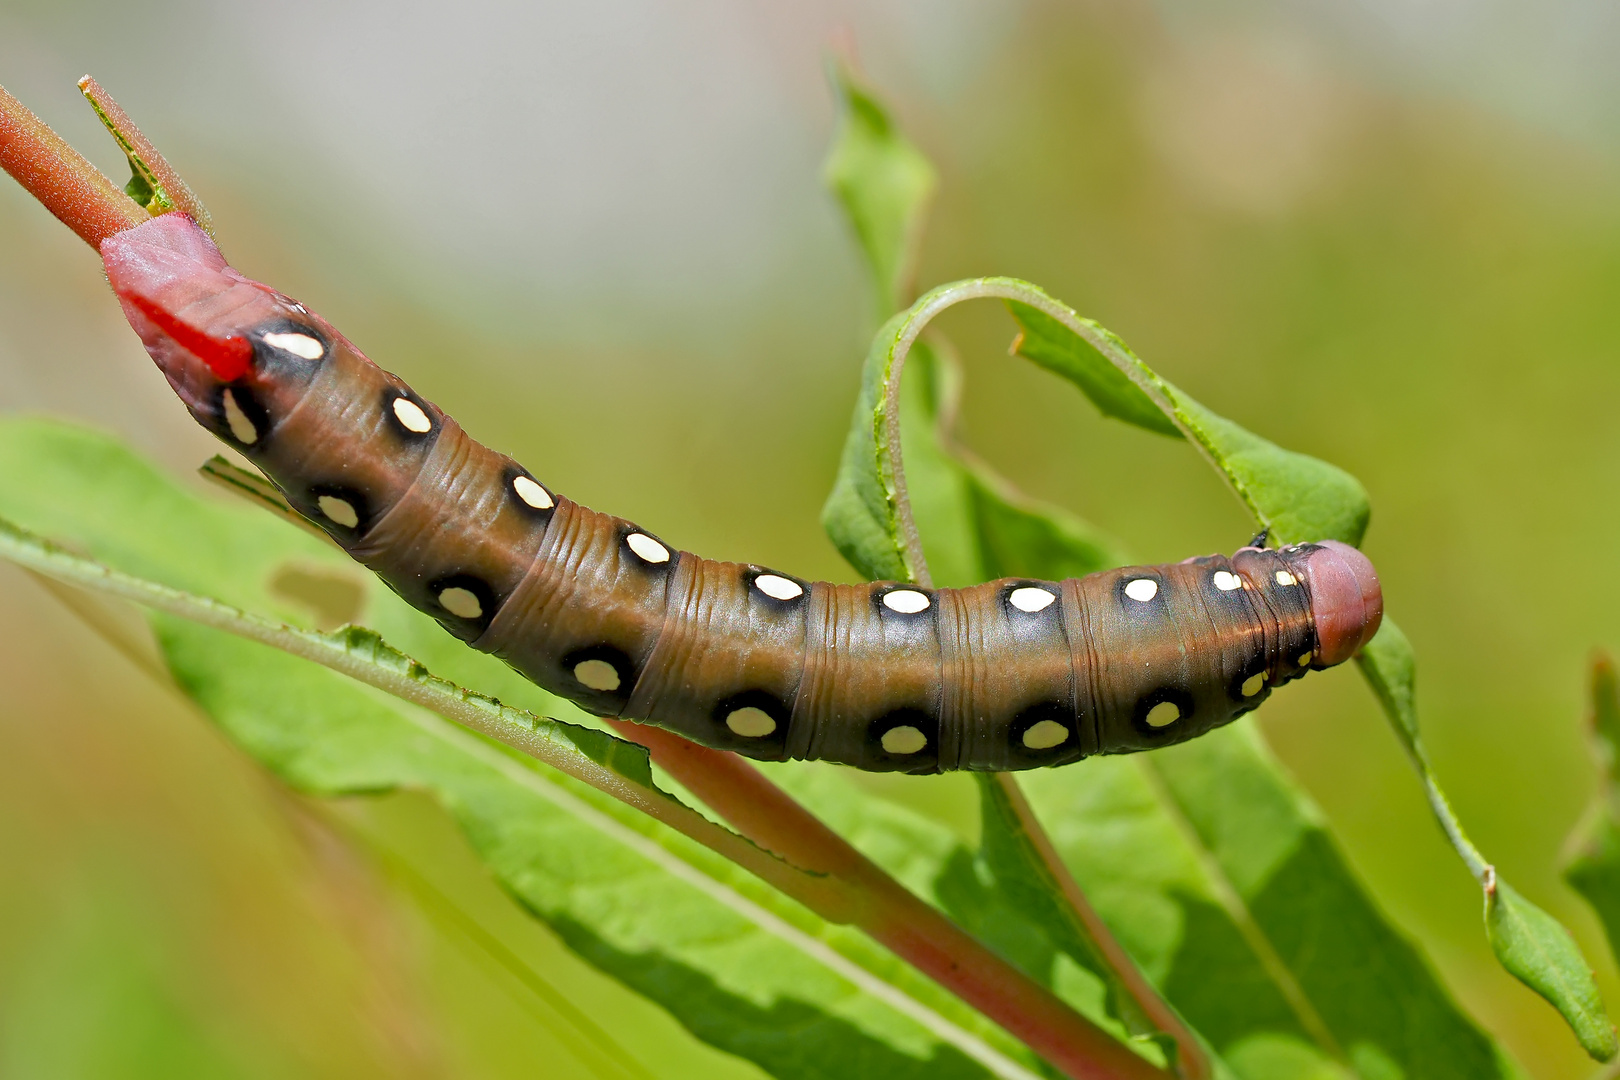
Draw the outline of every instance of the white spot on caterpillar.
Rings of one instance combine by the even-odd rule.
[[[1136,601],[1144,603],[1150,601],[1156,596],[1158,589],[1158,584],[1155,580],[1147,578],[1139,578],[1131,581],[1126,585],[1124,591],[1126,596]]]
[[[1278,585],[1283,586],[1289,586],[1297,584],[1297,579],[1293,574],[1286,570],[1278,570],[1275,574],[1275,579]]]
[[[1034,724],[1023,733],[1022,740],[1026,748],[1037,750],[1049,749],[1060,745],[1068,740],[1070,733],[1067,727],[1051,719],[1043,719]]]
[[[626,543],[637,556],[646,562],[656,564],[668,562],[670,558],[670,553],[666,547],[651,537],[641,533],[630,533],[626,539]]]
[[[770,735],[777,727],[776,720],[759,708],[748,706],[731,711],[726,718],[726,725],[737,735],[749,738],[759,738]]]
[[[407,398],[401,396],[395,398],[392,404],[392,409],[399,423],[409,431],[424,435],[432,430],[432,422],[422,408]]]
[[[1240,689],[1243,697],[1252,697],[1260,692],[1267,678],[1267,673],[1262,671],[1246,679],[1241,685]]]
[[[1312,651],[1306,651],[1298,658],[1298,665],[1301,667],[1305,667],[1309,665],[1312,659],[1313,654]]]
[[[238,442],[248,445],[255,444],[259,436],[255,425],[246,415],[237,401],[232,390],[228,388],[223,391],[223,406],[227,425],[232,435]]]
[[[789,601],[800,597],[804,591],[800,584],[787,578],[773,574],[760,574],[754,580],[754,585],[767,596],[780,601]]]
[[[1237,574],[1221,570],[1215,572],[1212,576],[1212,582],[1217,589],[1224,592],[1240,589],[1243,583],[1241,578]]]
[[[588,659],[577,664],[573,669],[574,678],[589,689],[605,692],[610,692],[619,689],[621,682],[619,674],[612,664],[598,659]]]
[[[450,587],[442,590],[438,596],[439,603],[452,614],[465,619],[476,619],[482,617],[483,611],[481,603],[477,595],[471,591],[460,587]]]
[[[1163,728],[1177,721],[1181,716],[1180,708],[1175,702],[1165,701],[1153,706],[1149,711],[1146,717],[1146,721],[1149,726],[1156,728]]]
[[[353,505],[345,499],[330,495],[320,495],[317,500],[318,507],[322,514],[334,523],[347,528],[357,527],[359,520],[358,513]]]
[[[265,343],[273,347],[311,361],[320,359],[325,353],[325,348],[317,339],[300,333],[267,333],[261,338]]]
[[[1041,611],[1055,601],[1057,597],[1047,589],[1036,587],[1020,587],[1012,591],[1008,597],[1009,603],[1019,610],[1031,613]],[[1048,720],[1040,723],[1049,723]]]
[[[882,748],[889,753],[899,755],[910,755],[924,749],[927,744],[927,738],[923,732],[911,725],[899,725],[884,733],[881,739]]]
[[[552,509],[554,501],[548,492],[537,482],[525,475],[517,475],[511,483],[515,494],[523,502],[532,508],[540,510]]]
[[[896,613],[913,614],[926,610],[931,602],[927,594],[911,589],[894,589],[882,595],[882,604]],[[904,727],[894,729],[884,736],[886,749],[888,737],[898,731],[909,731],[916,732],[915,728]],[[910,753],[914,750],[900,751],[890,750],[896,753]],[[916,749],[922,748],[920,743]]]

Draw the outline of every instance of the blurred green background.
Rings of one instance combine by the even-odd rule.
[[[1619,645],[1620,283],[1620,14],[1594,0],[1466,5],[1249,3],[687,3],[522,4],[5,2],[0,8],[0,80],[121,181],[123,162],[72,84],[93,71],[206,198],[233,263],[311,303],[377,359],[571,497],[635,519],[689,550],[849,579],[818,526],[873,317],[851,242],[817,176],[834,115],[821,64],[830,39],[854,40],[868,76],[941,171],[943,185],[921,261],[922,284],[994,272],[1027,277],[1124,336],[1151,365],[1216,410],[1283,445],[1333,460],[1365,481],[1376,509],[1367,547],[1420,658],[1421,708],[1437,771],[1476,841],[1518,887],[1574,929],[1615,1009],[1620,979],[1596,921],[1558,877],[1562,845],[1595,785],[1581,731],[1583,664],[1594,645]],[[283,792],[174,694],[103,643],[29,577],[0,566],[0,1074],[8,1076],[750,1076],[755,1069],[699,1045],[664,1015],[583,966],[499,893],[434,809],[410,795],[319,806]],[[1260,722],[1387,910],[1424,948],[1460,1000],[1539,1078],[1587,1076],[1591,1068],[1552,1010],[1499,970],[1484,945],[1478,891],[1428,818],[1417,783],[1357,674],[1341,669],[1277,695]],[[1012,324],[987,304],[946,317],[970,373],[964,429],[974,447],[1036,494],[1079,510],[1150,562],[1238,546],[1250,525],[1214,476],[1180,445],[1097,420],[1079,396],[1004,355]],[[43,411],[109,428],[181,474],[217,449],[177,406],[110,301],[95,256],[10,183],[0,184],[0,412]],[[972,833],[975,798],[960,777],[868,781]],[[525,983],[488,957],[479,935],[494,935],[543,978]]]

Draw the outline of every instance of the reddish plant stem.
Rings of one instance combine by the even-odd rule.
[[[6,90],[0,86],[0,165],[72,231],[98,252],[101,240],[150,220],[150,215]]]
[[[79,81],[78,86],[131,161],[134,168],[137,161],[163,196],[173,208],[191,217],[211,238],[215,238],[212,219],[205,206],[179,174],[135,124],[122,108],[93,77],[86,75]]]
[[[1127,1077],[1166,1079],[1167,1074],[1108,1034],[909,891],[740,757],[699,746],[671,733],[626,721],[609,721],[618,733],[647,747],[653,760],[743,835],[799,867],[831,876],[852,890],[854,907],[851,921],[871,937],[1008,1030],[1068,1076],[1078,1078]]]

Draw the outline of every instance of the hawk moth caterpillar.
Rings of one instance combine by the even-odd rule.
[[[816,758],[879,771],[1008,770],[1063,764],[1094,754],[1151,749],[1197,736],[1259,706],[1278,684],[1348,659],[1375,633],[1383,614],[1380,585],[1370,562],[1352,546],[1333,541],[1111,570],[1061,582],[1009,579],[956,590],[885,582],[851,585],[809,582],[759,566],[711,561],[679,550],[627,521],[591,510],[552,492],[518,463],[470,439],[453,419],[374,363],[307,307],[231,269],[208,236],[186,215],[172,212],[106,238],[99,248],[129,322],[195,419],[254,463],[298,510],[414,606],[466,641],[594,714],[651,723],[706,745],[762,759]]]

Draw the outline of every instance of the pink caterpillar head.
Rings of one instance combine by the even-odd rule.
[[[1383,614],[1381,586],[1371,562],[1357,548],[1336,540],[1324,540],[1294,549],[1285,548],[1280,552],[1307,587],[1318,646],[1314,666],[1325,667],[1336,665],[1353,657],[1378,631]]]

